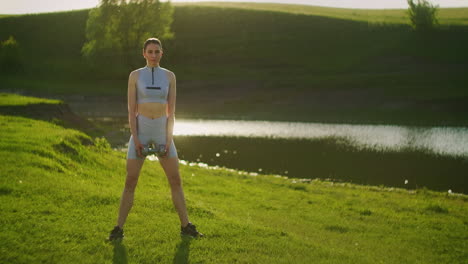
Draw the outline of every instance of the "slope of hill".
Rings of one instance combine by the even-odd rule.
[[[381,9],[377,10],[367,9],[358,9],[336,8],[325,7],[295,4],[256,3],[227,2],[175,2],[174,6],[203,6],[227,8],[234,8],[252,10],[256,10],[280,12],[328,17],[342,19],[361,21],[370,23],[398,24],[409,24],[409,21],[406,9]],[[468,15],[467,17],[468,8],[440,8],[438,12],[439,23],[444,26],[457,25],[468,25]]]

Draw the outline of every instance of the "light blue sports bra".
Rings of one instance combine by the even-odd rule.
[[[169,88],[169,81],[167,77],[167,70],[158,66],[159,67],[151,67],[145,66],[145,67],[138,69],[139,74],[136,86],[137,86],[137,104],[143,103],[152,102],[167,104],[167,100]]]

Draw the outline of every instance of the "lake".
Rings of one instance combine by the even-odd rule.
[[[380,185],[412,189],[426,187],[434,190],[467,193],[468,189],[466,178],[468,174],[468,127],[412,127],[381,125],[356,125],[289,122],[214,120],[197,120],[177,119],[174,129],[175,140],[179,153],[179,158],[186,161],[203,163],[213,166],[222,166],[256,173],[277,174],[293,178],[324,179],[374,185]],[[128,142],[128,125],[123,120],[122,127],[126,127],[121,146]]]

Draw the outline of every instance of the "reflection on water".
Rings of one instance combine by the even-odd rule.
[[[460,157],[437,155],[418,150],[388,151],[379,151],[368,149],[358,150],[339,139],[332,138],[316,139],[277,139],[245,137],[185,136],[177,136],[175,140],[179,153],[179,157],[184,160],[199,162],[247,171],[265,174],[277,174],[295,178],[318,178],[372,185],[381,185],[413,189],[423,187],[446,192],[450,190],[455,192],[466,193],[468,189],[468,182],[466,178],[468,170],[468,158]]]
[[[383,125],[342,125],[294,122],[248,121],[212,120],[185,120],[177,119],[173,133],[177,136],[218,136],[241,137],[251,137],[293,139],[304,139],[339,138],[359,149],[369,149],[381,151],[399,151],[407,149],[429,151],[437,154],[464,157],[468,157],[468,128],[454,128],[442,127],[428,128],[393,126]]]

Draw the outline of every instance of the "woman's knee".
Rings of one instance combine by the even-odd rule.
[[[138,174],[132,174],[128,173],[127,176],[125,184],[125,190],[133,192],[135,190],[138,180]]]
[[[170,175],[169,176],[169,181],[171,188],[180,188],[182,186],[182,182],[179,174],[177,173],[178,174]]]
[[[143,162],[138,160],[133,160],[129,159],[128,161],[127,159],[127,174],[126,178],[125,187],[126,191],[130,191],[132,192],[135,190],[138,180],[140,172]]]

